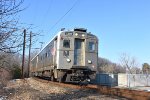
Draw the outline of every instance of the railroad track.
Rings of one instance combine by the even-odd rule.
[[[34,78],[35,80],[46,83],[51,84],[52,84],[62,87],[67,87],[75,89],[93,89],[98,90],[98,89],[97,85],[92,85],[82,86],[75,84],[64,83],[54,82],[48,80],[42,79],[35,77]]]

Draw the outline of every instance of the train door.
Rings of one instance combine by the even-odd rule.
[[[82,39],[75,39],[74,44],[74,65],[80,66],[84,66],[84,53],[85,49],[84,51],[85,46],[84,48],[85,44],[84,46],[84,40]]]

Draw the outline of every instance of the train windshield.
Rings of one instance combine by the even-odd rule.
[[[63,47],[68,48],[70,48],[70,40],[64,40],[63,43]]]
[[[89,42],[89,49],[88,47],[89,51],[94,51],[95,49],[95,43],[93,42]]]

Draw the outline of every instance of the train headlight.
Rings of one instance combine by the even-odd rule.
[[[66,58],[67,62],[71,62],[71,61],[68,57],[67,60]]]
[[[78,36],[78,33],[75,33],[76,36]]]
[[[87,78],[87,82],[90,82],[92,80],[88,79]]]
[[[86,35],[82,34],[82,38],[83,37]]]
[[[92,64],[92,61],[90,60],[87,61],[89,62],[87,63]]]

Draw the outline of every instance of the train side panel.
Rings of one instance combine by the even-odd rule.
[[[42,76],[43,71],[48,71],[55,68],[53,67],[56,66],[57,66],[55,58],[56,58],[56,53],[57,55],[56,50],[55,41],[57,41],[57,37],[53,39],[41,52],[37,55],[36,56],[31,62],[31,69],[33,73],[34,71],[35,76]]]

